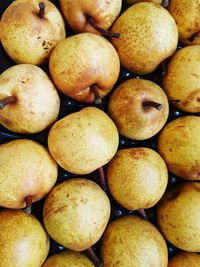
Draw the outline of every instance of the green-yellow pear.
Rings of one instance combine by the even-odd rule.
[[[120,64],[118,54],[110,42],[103,37],[93,33],[82,33],[67,38],[61,42],[53,51],[50,57],[49,66],[51,76],[55,83],[58,89],[68,96],[78,101],[85,102],[94,102],[95,98],[98,101],[109,93],[115,84],[119,76]]]
[[[0,24],[0,29],[1,43],[8,54],[16,63],[28,63],[36,65],[39,65],[45,62],[49,57],[52,50],[61,40],[65,38],[65,28],[64,21],[59,11],[54,4],[47,0],[17,0],[11,3],[2,16]]]
[[[179,39],[182,44],[187,45],[196,44],[200,44],[200,36],[199,34],[200,30],[200,26],[199,7],[200,1],[198,0],[170,0],[169,3],[168,9],[171,14],[174,18],[176,22],[178,30],[179,35]]]
[[[112,43],[115,47],[119,56],[121,64],[130,71],[137,74],[148,74],[155,70],[159,64],[174,53],[177,47],[178,39],[178,31],[174,19],[166,9],[159,5],[148,2],[141,2],[133,5],[123,12],[119,18],[115,22],[112,27],[112,32],[116,32],[120,34],[120,38],[112,38]]]
[[[55,254],[48,258],[42,266],[43,267],[94,267],[94,265],[88,258],[84,253],[76,252],[68,250],[69,251],[64,251],[57,254]]]
[[[184,251],[177,253],[176,255],[169,260],[168,267],[199,267],[200,265],[200,255],[196,253],[182,252]]]
[[[200,180],[200,159],[199,155],[200,147],[200,117],[188,115],[179,118],[172,121],[165,126],[161,132],[158,137],[158,151],[165,161],[168,167],[169,171],[178,176],[185,179],[192,180]]]
[[[200,45],[192,45],[181,49],[176,52],[170,60],[169,64],[167,66],[167,70],[163,80],[163,87],[169,99],[170,103],[171,103],[180,109],[187,112],[194,113],[200,112]]]
[[[50,245],[49,238],[44,229],[38,220],[32,215],[28,215],[20,210],[0,210],[0,247],[1,245],[0,254],[0,267],[41,267],[46,258],[48,254]]]
[[[160,229],[166,239],[178,248],[190,252],[200,252],[200,227],[199,223],[200,217],[200,183],[196,182],[183,182],[183,183],[172,188],[165,193],[158,206],[157,211],[157,222]]]
[[[155,205],[160,199],[164,193],[167,185],[168,179],[168,173],[166,165],[164,161],[159,154],[155,151],[151,149],[143,147],[137,148],[131,148],[121,149],[117,152],[112,160],[108,163],[107,170],[107,180],[109,189],[111,193],[116,200],[121,205],[127,209],[132,210],[143,208],[149,208]]]
[[[82,251],[87,249],[97,242],[104,232],[110,216],[110,202],[105,192],[100,187],[100,186],[88,179],[78,178],[74,178],[61,183],[54,187],[47,197],[44,205],[43,214],[45,228],[49,234],[55,241],[64,246],[75,251]]]
[[[108,106],[108,110],[109,114],[115,123],[117,127],[120,134],[125,137],[130,139],[137,140],[144,140],[149,138],[153,136],[158,133],[165,124],[167,120],[169,112],[169,106],[167,97],[162,89],[156,84],[148,80],[140,79],[131,79],[127,80],[118,86],[114,91],[110,98]]]
[[[47,128],[57,119],[60,106],[60,100],[58,94],[54,85],[45,72],[39,67],[29,64],[20,64],[9,68],[0,75],[0,123],[6,128],[14,132],[31,134],[32,133],[37,133]]]
[[[25,207],[27,203],[27,197],[31,198],[31,202],[34,202],[44,197],[51,189],[54,185],[57,179],[58,172],[56,163],[51,156],[47,149],[38,143],[34,141],[26,139],[21,139],[17,140],[14,140],[0,145],[0,188],[1,186],[0,195],[0,206],[8,208],[16,209]]]
[[[50,152],[59,165],[67,171],[77,174],[88,174],[99,168],[109,162],[116,152],[118,147],[119,138],[117,129],[115,125],[108,115],[100,109],[93,107],[85,107],[78,112],[72,113],[63,118],[55,123],[50,130],[48,137],[48,145]]]
[[[167,267],[168,259],[168,255],[166,243],[164,239],[157,229],[151,223],[136,216],[126,216],[119,219],[112,221],[107,227],[102,238],[100,251],[104,263],[104,267],[109,267],[113,266],[118,267],[150,267],[154,266],[159,267]]]
[[[65,0],[59,0],[60,8],[67,22],[75,32],[88,32],[99,33],[95,29],[90,22],[89,17],[95,22],[97,26],[103,29],[108,29],[112,25],[114,21],[118,16],[121,10],[122,0],[109,0],[111,1],[103,0],[75,0],[71,1]]]

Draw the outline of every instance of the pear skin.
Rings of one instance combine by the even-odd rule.
[[[190,266],[195,267],[199,267],[200,265],[200,255],[196,253],[183,252],[183,251],[178,253],[173,257],[171,258],[168,264],[168,267],[188,267]]]
[[[143,2],[151,2],[157,4],[162,4],[163,1],[161,0],[125,0],[126,3],[130,5],[132,5],[136,3]]]

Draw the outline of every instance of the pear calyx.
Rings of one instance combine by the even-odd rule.
[[[46,7],[44,2],[40,2],[38,5],[39,7],[39,11],[38,15],[40,18],[44,18],[44,14],[45,10]]]
[[[161,110],[162,108],[162,104],[152,101],[146,101],[142,103],[143,107],[153,107],[158,110]]]
[[[7,97],[6,97],[0,100],[0,109],[2,109],[7,105],[13,103],[15,103],[17,100],[18,99],[14,96],[9,96]]]
[[[164,8],[168,7],[169,3],[169,0],[164,0],[162,1],[162,5]]]
[[[31,215],[32,207],[32,202],[33,196],[30,195],[25,198],[26,206],[24,209],[24,212],[29,215],[30,213]]]

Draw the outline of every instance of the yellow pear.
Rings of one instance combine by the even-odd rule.
[[[148,148],[141,147],[135,148],[120,149],[116,154],[112,160],[108,163],[107,170],[107,180],[109,189],[111,193],[116,200],[121,205],[127,209],[132,210],[143,208],[149,208],[155,205],[160,199],[164,193],[167,185],[168,179],[168,173],[166,165],[164,161],[157,152]]]
[[[133,5],[123,12],[119,18],[115,22],[112,27],[112,32],[116,32],[120,34],[120,38],[112,38],[112,43],[115,47],[118,53],[122,65],[130,71],[137,74],[148,74],[155,70],[160,63],[174,53],[177,47],[178,39],[178,31],[174,19],[166,9],[159,5],[148,2],[143,2]]]
[[[10,57],[17,63],[27,63],[37,65],[44,63],[49,57],[53,49],[59,42],[65,38],[65,28],[64,21],[59,11],[54,4],[47,0],[17,0],[11,3],[2,16],[0,24],[0,33],[2,45]]]
[[[1,245],[0,254],[0,267],[41,267],[46,258],[48,254],[50,245],[49,238],[44,229],[38,220],[32,215],[26,215],[23,211],[11,210],[0,210],[0,247]]]
[[[169,267],[199,267],[200,265],[200,255],[196,253],[182,252],[184,251],[180,252],[170,259],[168,266]]]
[[[200,159],[199,155],[200,147],[200,117],[188,115],[179,118],[172,121],[165,126],[161,132],[158,137],[158,151],[165,161],[168,167],[169,171],[178,176],[185,179],[192,180],[200,180]]]
[[[58,45],[53,51],[50,57],[49,66],[51,76],[55,83],[58,89],[68,96],[78,101],[85,102],[94,102],[95,99],[99,100],[107,95],[111,90],[115,84],[119,76],[120,64],[118,54],[110,42],[103,37],[93,33],[82,33],[67,38]]]
[[[118,147],[119,138],[116,126],[106,113],[99,109],[94,107],[85,107],[78,112],[72,113],[55,123],[50,130],[48,138],[48,145],[50,152],[59,165],[67,171],[77,174],[88,174],[99,168],[109,162],[116,152]]]
[[[50,190],[54,185],[57,179],[58,172],[56,163],[51,156],[47,149],[38,143],[34,141],[25,139],[21,139],[17,140],[14,140],[0,145],[0,184],[1,188],[0,193],[0,206],[15,209],[22,208],[26,206],[26,198],[29,197],[31,198],[31,203],[37,201],[45,196]]]
[[[160,229],[166,239],[178,248],[190,252],[200,252],[200,224],[199,226],[200,214],[199,212],[200,208],[200,183],[196,182],[185,182],[181,184],[174,187],[166,192],[160,202],[157,209],[157,222]]]
[[[45,228],[49,234],[55,241],[64,246],[75,251],[82,251],[87,249],[96,243],[102,235],[108,222],[110,215],[110,202],[105,192],[95,183],[87,179],[79,178],[74,178],[61,183],[54,187],[47,197],[44,205],[43,214]]]
[[[100,251],[104,263],[103,267],[109,267],[113,266],[118,267],[149,267],[153,266],[160,267],[167,267],[168,259],[168,255],[166,243],[164,239],[157,229],[151,223],[136,216],[126,216],[119,219],[112,221],[107,227],[102,238]]]
[[[6,128],[14,132],[31,134],[32,133],[37,133],[47,128],[57,119],[60,106],[60,100],[58,94],[54,85],[45,72],[39,67],[29,64],[20,64],[9,68],[0,74],[0,123]]]

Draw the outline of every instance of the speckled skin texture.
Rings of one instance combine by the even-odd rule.
[[[82,251],[87,249],[98,241],[102,235],[108,222],[110,215],[110,203],[108,198],[104,191],[95,183],[87,179],[75,178],[66,181],[56,186],[49,194],[44,204],[43,215],[45,227],[50,236],[56,241],[67,248],[77,251]]]
[[[16,102],[8,105],[3,108],[0,112],[0,123],[6,128],[14,132],[28,134],[33,133],[37,133],[45,129],[51,125],[57,118],[59,112],[60,106],[60,100],[58,94],[54,85],[47,75],[43,70],[36,66],[28,64],[21,64],[12,67],[3,72],[0,76],[0,99],[10,96],[16,97]]]
[[[65,38],[65,30],[64,21],[61,14],[58,10],[50,1],[44,0],[43,1],[46,7],[45,11],[44,18],[40,18],[38,15],[39,9],[38,4],[42,1],[38,0],[17,0],[12,3],[7,9],[4,13],[1,19],[0,26],[0,36],[2,44],[8,54],[15,62],[20,63],[28,63],[36,65],[40,65],[47,61],[53,48],[59,43],[59,41]]]
[[[168,267],[199,267],[200,265],[200,255],[196,253],[180,252],[174,256],[169,262]]]
[[[61,42],[53,51],[50,57],[49,66],[51,76],[59,90],[60,90],[65,94],[80,102],[94,102],[94,93],[91,87],[95,87],[101,97],[102,98],[110,92],[118,78],[120,67],[119,57],[116,51],[110,42],[103,37],[92,33],[82,33],[68,38]]]
[[[108,165],[107,170],[107,180],[110,191],[115,199],[124,207],[129,210],[135,210],[141,208],[149,208],[155,205],[160,199],[164,193],[167,185],[168,179],[168,173],[166,165],[164,161],[157,152],[151,149],[142,147],[143,148],[131,148],[118,150],[118,151],[114,157]]]
[[[161,132],[158,138],[158,149],[159,153],[164,159],[168,167],[169,171],[182,178],[190,180],[200,180],[200,159],[199,155],[200,147],[200,117],[196,116],[191,116],[189,115],[178,118],[167,124]]]
[[[121,135],[130,139],[137,140],[144,140],[149,138],[153,136],[160,131],[166,122],[168,117],[169,111],[169,107],[167,97],[162,89],[156,84],[150,81],[141,79],[131,79],[126,81],[119,85],[117,89],[113,93],[110,98],[108,106],[108,110],[109,114],[117,126],[118,130]],[[154,101],[158,103],[162,104],[162,109],[158,110],[153,107],[144,107],[142,103],[146,101]]]
[[[161,4],[162,2],[162,0],[124,0],[126,3],[130,5],[141,2],[151,2],[157,4]]]
[[[115,125],[108,115],[99,109],[94,107],[86,107],[79,111],[71,114],[56,122],[50,130],[48,138],[48,145],[50,152],[59,165],[67,171],[77,174],[88,174],[109,162],[116,152],[118,147],[119,138],[117,129]]]
[[[95,267],[94,265],[88,258],[84,253],[82,253],[71,251],[67,250],[69,251],[64,251],[60,253],[56,254],[55,254],[49,258],[47,260],[42,267]]]
[[[185,182],[181,184],[166,192],[159,205],[157,211],[157,222],[165,238],[177,247],[183,250],[191,252],[200,252],[200,227],[199,225],[200,215],[199,211],[200,207],[200,184],[197,182]]]
[[[170,61],[167,67],[167,71],[165,76],[163,80],[163,87],[171,103],[180,109],[187,112],[194,113],[200,112],[200,45],[191,45],[180,50],[176,52]]]
[[[157,229],[150,223],[138,217],[134,216],[126,216],[119,219],[115,220],[109,224],[104,233],[103,238],[101,244],[101,255],[104,262],[104,267],[156,267],[167,267],[168,258],[167,247],[164,239]]]
[[[128,8],[115,22],[112,28],[112,32],[116,32],[120,33],[120,39],[112,38],[112,42],[118,52],[121,64],[130,71],[139,74],[147,74],[155,70],[158,65],[165,59],[173,54],[177,48],[178,36],[177,28],[174,20],[167,10],[157,4],[145,2],[141,3],[138,3]]]
[[[0,145],[0,206],[10,208],[16,208],[14,209],[25,207],[25,197],[32,195],[33,197],[33,202],[37,201],[46,195],[54,185],[57,179],[57,165],[46,148],[39,144],[34,141],[25,139],[21,139],[19,140],[14,140]]]
[[[184,45],[199,44],[200,44],[200,19],[199,15],[200,7],[200,1],[198,0],[170,0],[169,3],[168,9],[171,14],[174,18],[176,22],[179,34],[179,39]]]
[[[59,0],[60,8],[67,22],[75,32],[79,33],[82,32],[89,32],[98,33],[87,21],[88,16],[92,17],[95,22],[96,22],[98,26],[104,29],[108,29],[112,25],[114,21],[118,16],[121,10],[122,0],[65,0]]]
[[[2,210],[0,213],[0,247],[1,245],[0,253],[0,257],[1,267],[41,267],[47,256],[48,255],[50,243],[49,242],[49,238],[45,231],[37,219],[32,215],[26,215],[23,211],[9,210]]]

